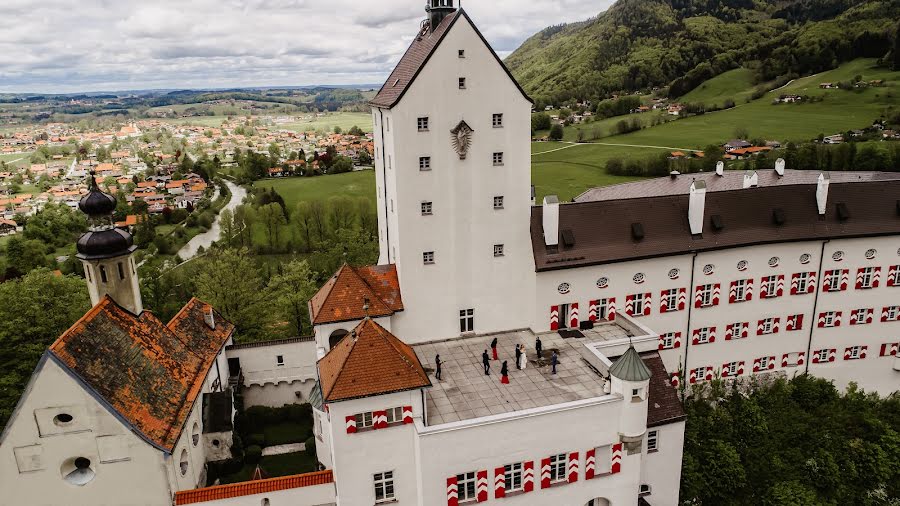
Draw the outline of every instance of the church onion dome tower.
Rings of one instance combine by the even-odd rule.
[[[96,305],[107,295],[121,306],[135,314],[140,314],[143,310],[135,264],[132,255],[136,249],[133,238],[127,230],[117,228],[112,217],[118,202],[113,196],[101,191],[92,171],[89,192],[79,201],[79,209],[88,216],[89,230],[77,240],[77,258],[82,261],[92,303]]]
[[[634,346],[630,346],[626,352],[614,362],[608,371],[611,375],[621,380],[631,382],[641,382],[649,380],[651,376],[651,372],[637,352]]]
[[[454,4],[454,0],[427,0],[426,7],[426,12],[428,13],[430,30],[432,31],[438,27],[438,26],[445,17],[456,11]]]

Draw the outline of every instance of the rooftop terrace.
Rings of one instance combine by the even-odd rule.
[[[413,347],[419,359],[428,372],[433,384],[427,395],[427,425],[431,426],[604,396],[604,377],[584,358],[593,353],[584,345],[594,342],[625,339],[634,333],[615,323],[604,323],[584,332],[584,337],[563,339],[558,333],[542,334],[543,360],[536,359],[535,334],[526,330],[493,335],[463,338],[417,345]],[[498,360],[492,360],[490,375],[485,376],[482,362],[482,354],[486,349],[490,355],[490,343],[495,336],[498,340]],[[528,360],[525,370],[515,368],[515,348],[516,344],[524,344]],[[440,354],[442,362],[442,378],[439,382],[433,375],[436,354]],[[510,383],[502,385],[500,371],[503,360],[508,361]],[[559,357],[556,376],[552,374],[550,355],[556,349]]]

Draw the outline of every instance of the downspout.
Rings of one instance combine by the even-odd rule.
[[[385,236],[386,246],[387,264],[391,264],[390,227],[389,223],[387,185],[386,170],[385,132],[384,125],[383,109],[378,108],[380,118],[381,140],[382,175],[382,179],[384,183],[384,201],[385,223]]]
[[[829,239],[822,242],[820,255],[820,259],[816,283],[813,309],[809,323],[810,328],[809,335],[808,344],[805,362],[805,374],[808,374],[809,370],[809,365],[812,359],[811,354],[811,347],[813,335],[816,327],[818,308],[818,300],[821,286],[824,281],[822,277],[825,245],[831,241]]]
[[[696,260],[698,255],[696,251],[693,254],[691,265],[691,271],[688,291],[689,295],[687,302],[687,307],[688,311],[687,318],[687,326],[684,338],[685,347],[684,362],[684,366],[683,373],[687,376],[681,381],[686,381],[688,372],[688,353],[691,342],[691,328],[692,324],[691,320],[692,314],[692,310],[694,306],[695,291],[694,281]]]

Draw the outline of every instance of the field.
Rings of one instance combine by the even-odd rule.
[[[679,102],[722,106],[726,99],[731,99],[739,104],[745,102],[746,98],[750,97],[755,87],[753,81],[752,70],[739,68],[724,73],[705,82],[690,92],[678,99]]]
[[[605,172],[605,163],[612,158],[641,158],[660,152],[658,149],[650,148],[615,146],[595,144],[534,143],[532,161],[532,182],[535,186],[536,196],[536,203],[541,202],[544,196],[553,194],[558,196],[561,201],[568,201],[588,189],[594,187],[611,185],[635,180],[636,178],[610,175]],[[551,148],[559,150],[554,152]]]
[[[300,177],[277,179],[271,179],[255,182],[256,186],[264,188],[274,188],[283,197],[288,208],[292,210],[299,201],[325,200],[334,196],[367,197],[375,201],[375,172],[370,170],[347,173],[306,178]]]
[[[607,138],[606,141],[633,144],[671,146],[700,149],[709,144],[722,143],[733,137],[736,129],[747,129],[749,137],[782,141],[807,141],[823,133],[827,135],[868,126],[881,115],[885,108],[898,103],[900,73],[876,68],[872,59],[864,59],[848,63],[834,70],[796,80],[783,88],[748,104],[740,104],[733,109],[695,116],[629,134]],[[883,79],[888,81],[884,87],[848,91],[835,89],[823,90],[817,86],[822,82],[835,82],[849,79],[856,75],[862,75],[864,80]],[[782,93],[824,97],[821,102],[773,105],[772,100]]]
[[[6,162],[8,164],[17,166],[21,167],[30,166],[30,159],[31,153],[18,153],[16,154],[6,154],[0,155],[0,161]]]
[[[312,131],[317,130],[332,131],[336,126],[347,132],[351,127],[356,126],[366,132],[371,132],[373,127],[371,114],[364,113],[338,112],[336,113],[329,113],[324,117],[318,117],[309,121],[290,123],[279,125],[279,128],[296,131]]]

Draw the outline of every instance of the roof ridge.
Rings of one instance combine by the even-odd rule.
[[[378,331],[387,344],[391,346],[409,368],[415,372],[415,366],[409,359],[404,350],[399,349],[394,341],[404,344],[400,339],[379,325],[377,325]]]

